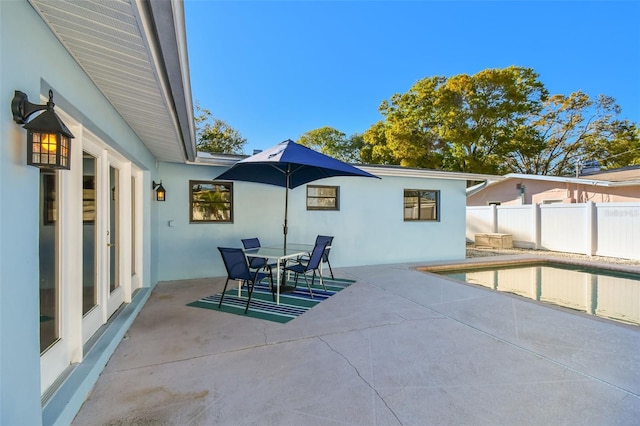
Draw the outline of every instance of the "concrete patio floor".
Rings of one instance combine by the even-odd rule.
[[[224,278],[159,283],[118,347],[74,421],[74,425],[424,425],[428,424],[509,425],[573,424],[578,425],[640,425],[640,327],[608,321],[454,281],[416,270],[414,264],[335,268],[336,276],[355,279],[356,283],[286,325],[185,305],[191,301],[221,291]]]

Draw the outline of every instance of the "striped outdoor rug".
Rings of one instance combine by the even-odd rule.
[[[215,310],[282,323],[290,321],[301,315],[319,303],[327,299],[356,281],[338,278],[334,279],[324,279],[326,291],[322,288],[316,277],[316,284],[312,286],[314,298],[310,297],[306,284],[301,276],[297,288],[293,293],[280,293],[280,304],[278,305],[274,302],[266,279],[255,286],[248,312],[244,314],[247,298],[246,286],[242,289],[239,298],[236,282],[230,282],[224,297],[221,308],[218,308],[221,293],[206,297],[187,304],[189,306]],[[287,285],[294,286],[291,280]]]

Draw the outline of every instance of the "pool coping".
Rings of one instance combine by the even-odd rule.
[[[612,272],[636,274],[640,276],[640,265],[616,264],[600,261],[592,261],[585,259],[579,259],[550,255],[532,255],[501,255],[476,258],[467,258],[462,261],[453,261],[449,263],[435,263],[431,265],[416,266],[415,269],[421,272],[435,275],[446,280],[478,289],[482,291],[494,292],[526,302],[544,306],[551,309],[562,311],[589,318],[601,322],[610,323],[634,330],[640,328],[639,324],[593,315],[573,308],[552,303],[548,303],[510,292],[495,290],[482,285],[461,280],[450,276],[439,274],[441,272],[446,272],[464,269],[479,269],[500,266],[537,265],[547,263],[608,270]]]
[[[461,261],[453,261],[446,263],[439,262],[438,264],[416,266],[416,269],[423,272],[430,272],[434,273],[450,271],[465,268],[481,268],[498,266],[526,265],[530,264],[551,263],[562,264],[609,270],[615,272],[622,272],[640,274],[640,266],[636,265],[612,263],[585,259],[577,259],[551,255],[528,255],[514,255],[492,256],[473,258],[467,258]]]

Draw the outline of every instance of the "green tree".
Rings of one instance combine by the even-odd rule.
[[[527,123],[517,131],[509,147],[509,151],[504,157],[505,163],[511,172],[558,176],[574,175],[577,163],[596,158],[604,168],[613,168],[633,164],[634,158],[640,157],[637,128],[627,120],[621,120],[617,118],[621,111],[613,98],[601,95],[594,101],[585,93],[578,91],[567,96],[561,95],[550,96],[543,104],[543,109],[531,115]]]
[[[481,173],[502,174],[512,172],[545,175],[572,175],[578,162],[592,159],[599,160],[604,169],[640,163],[639,131],[637,125],[619,118],[621,111],[613,98],[602,95],[594,100],[580,90],[567,96],[561,94],[550,96],[534,71],[529,68],[511,66],[503,69],[488,69],[471,76],[463,74],[448,78],[439,76],[424,78],[413,85],[407,93],[394,95],[381,103],[379,110],[383,118],[364,133],[365,146],[361,149],[361,157],[365,162]]]
[[[438,134],[448,144],[443,165],[452,170],[485,173],[503,173],[509,171],[505,166],[504,157],[512,148],[516,137],[520,137],[518,144],[527,146],[534,141],[529,138],[529,134],[525,126],[530,115],[539,111],[548,95],[544,86],[538,79],[538,75],[532,69],[512,66],[504,69],[488,69],[471,76],[462,75],[453,77],[447,80],[440,95],[439,127]]]
[[[631,165],[640,165],[640,127],[626,119],[618,119],[621,112],[619,106],[615,105],[613,99],[601,95],[596,104],[597,118],[594,122],[595,129],[588,139],[584,159],[590,159],[597,160],[603,168],[607,169],[623,167]]]
[[[440,168],[442,161],[442,151],[443,145],[437,131],[438,121],[436,103],[437,88],[447,80],[442,77],[433,77],[420,80],[406,94],[394,94],[389,101],[384,100],[378,109],[385,119],[382,123],[377,123],[364,134],[365,142],[375,144],[373,149],[374,155],[392,164],[399,164],[406,167]]]
[[[196,146],[198,151],[214,153],[242,154],[247,140],[241,136],[241,134],[224,121],[213,117],[212,113],[207,109],[201,107],[197,101],[195,105],[196,113],[194,118],[196,131]]]
[[[471,76],[464,74],[449,78],[438,76],[425,78],[418,81],[406,94],[395,94],[388,100],[383,101],[378,109],[384,118],[383,123],[377,123],[364,134],[365,142],[371,146],[372,159],[382,159],[410,167],[419,167],[482,173],[500,173],[507,171],[503,159],[517,131],[524,124],[531,113],[539,110],[548,93],[532,69],[512,66],[504,69],[488,69]]]
[[[392,151],[388,146],[386,140],[386,130],[384,121],[379,121],[369,128],[363,135],[364,145],[360,151],[361,161],[366,164],[376,164],[399,165],[400,161],[395,157]]]
[[[332,127],[327,126],[308,131],[299,137],[298,143],[345,162],[352,163],[356,163],[360,162],[360,151],[364,145],[364,141],[362,135],[357,134],[347,137],[346,134]]]

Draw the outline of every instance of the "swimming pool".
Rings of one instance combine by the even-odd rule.
[[[490,288],[494,290],[510,293],[535,300],[577,310],[600,317],[640,326],[640,275],[628,272],[616,271],[555,262],[528,262],[530,263],[464,267],[453,270],[446,268],[439,270],[430,267],[426,270],[458,280]]]

